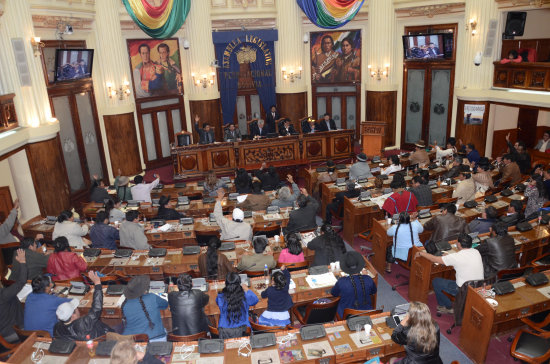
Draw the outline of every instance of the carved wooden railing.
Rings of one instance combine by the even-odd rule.
[[[18,121],[13,100],[16,94],[12,94],[0,95],[0,133],[7,130],[14,128],[18,126]]]
[[[550,91],[550,62],[514,63],[500,64],[500,62],[494,62],[494,72],[493,87],[513,88],[540,91]]]

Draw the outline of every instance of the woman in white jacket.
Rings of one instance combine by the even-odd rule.
[[[70,246],[79,249],[83,249],[85,245],[89,245],[89,240],[81,238],[88,234],[88,224],[79,224],[74,221],[74,217],[72,211],[65,210],[59,215],[55,224],[52,236],[54,240],[58,237],[62,236],[66,237],[68,241]]]

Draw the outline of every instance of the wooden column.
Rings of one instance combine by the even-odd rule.
[[[382,148],[389,146],[395,145],[396,141],[395,137],[396,123],[396,113],[397,91],[366,91],[366,120],[376,120],[385,124],[385,136],[383,141]]]

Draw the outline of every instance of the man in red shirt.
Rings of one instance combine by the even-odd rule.
[[[418,202],[414,194],[409,191],[405,190],[406,184],[403,177],[399,174],[396,174],[393,180],[390,184],[390,186],[393,190],[393,194],[387,198],[383,205],[383,208],[390,217],[401,212],[415,212]]]

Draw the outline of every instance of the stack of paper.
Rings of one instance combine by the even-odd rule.
[[[306,277],[306,281],[312,289],[313,288],[331,287],[336,284],[337,280],[333,273],[329,272],[327,273],[316,275],[309,275]]]

